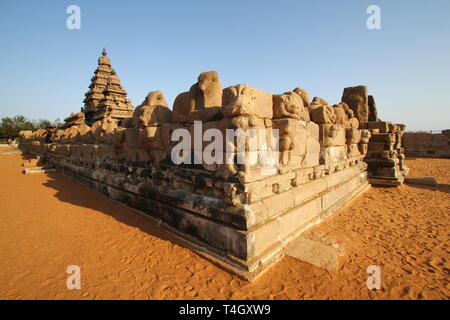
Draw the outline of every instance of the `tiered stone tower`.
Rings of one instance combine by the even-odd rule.
[[[127,97],[127,93],[122,87],[119,79],[115,71],[111,66],[111,62],[103,48],[102,55],[98,60],[98,68],[95,70],[94,75],[91,80],[90,90],[85,94],[84,105],[81,111],[85,113],[86,124],[90,125],[97,121],[102,120],[107,117],[110,117],[120,122],[122,119],[132,117],[133,113],[133,107],[130,100]]]

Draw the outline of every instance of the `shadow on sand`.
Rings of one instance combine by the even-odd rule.
[[[425,189],[435,191],[439,191],[449,193],[450,191],[450,185],[446,184],[439,184],[436,179],[437,178],[431,177],[406,177],[405,180],[405,184],[409,185],[409,186],[421,189]]]
[[[427,185],[417,184],[413,183],[405,182],[405,184],[411,187],[428,190],[434,191],[438,191],[448,193],[450,193],[450,185],[446,184]]]
[[[225,271],[230,272],[230,270],[226,268],[214,258],[207,254],[202,249],[195,245],[164,229],[154,221],[146,217],[145,213],[138,212],[124,205],[114,201],[106,196],[88,187],[77,181],[57,172],[47,174],[49,180],[42,184],[57,191],[55,197],[61,201],[74,205],[95,210],[110,216],[119,222],[138,229],[149,235],[156,237],[162,240],[168,241],[175,245],[188,249],[195,253],[199,257],[208,261],[217,267]]]

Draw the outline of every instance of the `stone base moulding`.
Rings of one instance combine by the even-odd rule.
[[[88,168],[71,164],[67,161],[56,157],[47,156],[48,161],[56,166],[61,173],[74,179],[107,196],[115,201],[133,209],[150,218],[166,229],[187,241],[195,249],[199,250],[226,269],[249,281],[253,281],[283,257],[288,244],[304,232],[336,212],[370,187],[367,179],[366,164],[362,162],[327,176],[306,183],[280,194],[273,195],[254,204],[235,207],[235,217],[227,220],[219,215],[207,216],[199,204],[202,200],[205,204],[220,206],[215,199],[180,192],[148,185],[144,182],[137,185],[126,183],[120,178],[98,172]],[[221,204],[232,216],[230,208]],[[273,215],[262,214],[266,209]]]

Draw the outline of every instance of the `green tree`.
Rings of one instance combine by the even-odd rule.
[[[53,127],[53,123],[50,121],[46,119],[38,119],[40,120],[36,121],[35,126],[37,129],[46,129],[52,127]]]
[[[54,122],[54,124],[53,122],[54,127],[59,128],[63,123],[58,117]]]
[[[36,121],[31,120],[27,118],[22,115],[18,115],[13,117],[4,117],[0,119],[0,139],[4,140],[10,138],[14,139],[14,138],[18,137],[20,131],[22,130],[24,131],[29,130],[33,131],[39,129],[46,129],[52,127],[59,127],[62,123],[59,118],[53,122],[47,119],[40,119]]]
[[[3,117],[0,121],[0,139],[16,138],[21,130],[36,130],[36,126],[33,122],[22,115],[12,117]]]

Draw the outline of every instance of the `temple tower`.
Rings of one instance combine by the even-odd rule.
[[[86,124],[90,125],[96,121],[101,120],[109,116],[120,122],[122,119],[132,117],[133,113],[133,107],[130,100],[127,97],[127,93],[122,87],[119,79],[115,71],[111,66],[111,61],[107,56],[105,49],[102,50],[102,55],[98,60],[98,66],[94,73],[94,75],[91,79],[91,83],[89,91],[85,94],[84,105],[81,111],[85,113]]]

